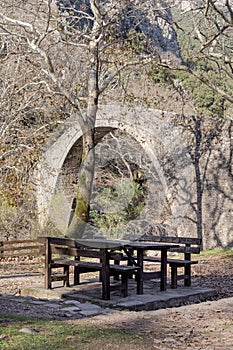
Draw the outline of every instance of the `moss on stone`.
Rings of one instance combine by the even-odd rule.
[[[84,198],[82,197],[77,196],[76,203],[75,215],[79,218],[86,222],[88,221],[89,215],[89,206]]]

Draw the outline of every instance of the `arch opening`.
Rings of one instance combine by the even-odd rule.
[[[127,204],[133,199],[130,190],[129,180],[134,171],[143,172],[147,184],[144,190],[143,207],[133,219],[124,224],[126,233],[134,222],[140,231],[154,222],[163,224],[175,229],[183,218],[190,203],[191,189],[193,185],[193,176],[190,160],[181,137],[169,122],[169,117],[164,112],[137,107],[129,107],[121,105],[114,106],[106,105],[99,109],[96,125],[96,170],[91,207],[101,212],[103,208],[99,208],[98,200],[100,200],[100,185],[104,168],[108,169],[109,177],[117,170],[125,174],[121,179],[115,175],[115,183],[111,184],[121,204],[116,202],[110,206],[116,211],[129,210],[119,193],[128,186],[127,199]],[[64,232],[68,223],[70,212],[71,203],[77,181],[80,150],[82,134],[74,117],[68,129],[46,150],[40,169],[40,180],[37,193],[40,210],[41,225],[45,225],[48,219],[52,221],[60,231]],[[121,181],[123,185],[116,190],[116,183]],[[73,153],[77,156],[72,161]],[[125,231],[121,227],[121,232]],[[106,185],[102,192],[106,189]]]

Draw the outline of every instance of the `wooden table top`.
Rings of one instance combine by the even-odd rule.
[[[97,239],[93,238],[91,239],[77,239],[75,240],[78,245],[80,244],[81,246],[85,247],[101,249],[120,249],[124,248],[131,249],[129,248],[135,249],[154,250],[169,249],[172,247],[178,247],[178,245],[164,243],[148,242],[139,242],[123,240],[112,239],[98,238]]]

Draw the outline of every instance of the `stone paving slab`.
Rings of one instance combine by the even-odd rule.
[[[11,314],[18,315],[26,317],[34,317],[38,318],[67,320],[70,319],[77,319],[81,318],[112,313],[115,310],[106,308],[86,302],[82,303],[76,300],[58,299],[48,299],[44,298],[38,299],[31,296],[22,296],[4,295],[0,295],[0,314]]]
[[[150,281],[146,283],[145,294],[141,295],[137,295],[135,289],[135,284],[132,282],[129,287],[129,296],[125,298],[119,296],[119,293],[115,292],[111,292],[111,299],[107,301],[101,299],[101,284],[95,281],[92,283],[87,283],[67,288],[60,286],[55,286],[55,288],[48,290],[44,289],[42,285],[33,285],[22,290],[21,295],[38,298],[53,299],[63,299],[77,301],[86,306],[80,309],[87,315],[89,313],[98,313],[100,308],[135,311],[150,310],[155,310],[164,308],[175,307],[184,305],[197,303],[213,299],[217,293],[214,289],[210,289],[198,287],[184,287],[180,286],[175,290],[168,287],[167,291],[160,292],[159,286]],[[75,308],[81,308],[77,304]],[[86,310],[87,305],[89,305]]]

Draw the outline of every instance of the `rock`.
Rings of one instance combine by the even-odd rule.
[[[31,335],[37,334],[40,332],[34,329],[27,328],[23,328],[19,330],[21,331],[20,332],[28,334],[33,334]]]

